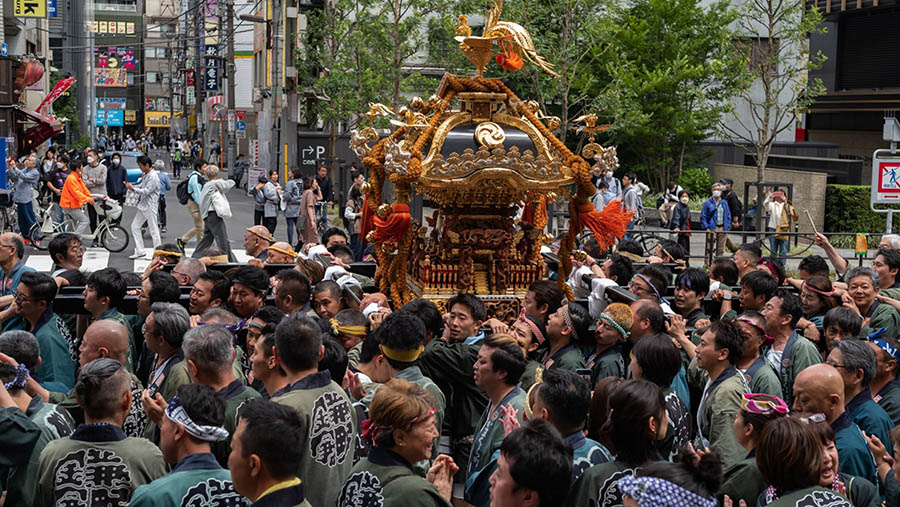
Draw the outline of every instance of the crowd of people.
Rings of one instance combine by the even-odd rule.
[[[4,505],[78,505],[547,506],[689,506],[744,505],[860,507],[900,505],[900,238],[884,236],[871,266],[851,267],[821,234],[816,238],[827,257],[809,255],[793,273],[754,243],[736,244],[733,256],[717,256],[708,270],[689,266],[679,241],[665,240],[651,253],[626,238],[607,252],[586,236],[570,273],[552,273],[530,285],[514,321],[499,320],[481,298],[466,293],[431,301],[393,302],[351,264],[367,257],[360,236],[362,172],[356,172],[343,210],[344,226],[317,233],[322,205],[338,202],[326,170],[305,178],[298,169],[282,188],[275,171],[248,185],[260,210],[242,237],[248,264],[237,264],[224,225],[232,214],[226,192],[241,182],[198,159],[179,190],[194,226],[172,244],[160,241],[157,222],[162,170],[147,157],[140,157],[141,180],[110,187],[117,163],[107,168],[95,150],[73,160],[63,153],[55,157],[70,174],[47,181],[62,211],[87,231],[91,219],[81,206],[100,196],[135,203],[135,253],[152,261],[142,274],[110,268],[81,272],[85,244],[77,234],[60,233],[48,245],[54,269],[42,274],[25,265],[26,237],[9,232],[0,235],[0,471]],[[708,213],[716,230],[727,231],[732,221],[720,183]],[[627,173],[621,183],[609,173],[597,182],[626,196],[639,191],[637,178]],[[675,222],[686,193],[672,186],[660,217]],[[275,241],[279,214],[285,215],[289,241]],[[19,177],[28,182],[38,160],[27,159]],[[142,242],[144,221],[152,236],[152,249]],[[183,254],[186,243],[199,241],[191,258]],[[565,283],[576,299],[565,299]],[[73,306],[73,288],[82,294]]]

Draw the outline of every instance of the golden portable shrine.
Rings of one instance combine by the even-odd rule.
[[[375,280],[381,291],[402,304],[419,295],[436,302],[443,311],[446,298],[457,293],[473,293],[488,300],[488,306],[499,319],[518,314],[518,301],[531,282],[543,278],[545,269],[540,249],[548,219],[547,204],[560,199],[569,201],[569,228],[561,243],[559,254],[562,272],[569,273],[576,236],[588,227],[603,248],[623,235],[630,217],[616,200],[598,213],[589,200],[596,190],[590,176],[618,166],[614,148],[596,145],[593,135],[602,128],[593,114],[577,119],[585,124],[578,130],[591,136],[581,153],[594,161],[593,167],[566,147],[551,131],[559,127],[559,118],[544,115],[538,102],[522,100],[500,80],[482,76],[492,58],[506,70],[518,70],[525,60],[554,75],[552,65],[537,54],[529,33],[518,24],[500,20],[503,0],[495,0],[486,14],[482,36],[473,36],[464,16],[459,17],[455,35],[465,56],[476,65],[476,75],[467,77],[445,74],[436,93],[426,100],[418,97],[395,113],[381,104],[370,104],[369,127],[351,132],[351,147],[371,173],[364,187],[363,237],[374,244],[378,265]],[[408,204],[413,191],[429,198],[435,208],[423,225],[411,219]],[[371,122],[380,115],[392,117],[393,133],[380,140]],[[397,188],[393,203],[383,202],[383,186],[389,179]],[[571,296],[562,276],[561,287]]]

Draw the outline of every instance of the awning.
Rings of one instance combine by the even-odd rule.
[[[37,147],[48,139],[63,132],[63,126],[54,118],[49,118],[21,106],[16,106],[14,110],[16,118],[16,134],[20,135],[20,140],[24,149],[29,149]]]

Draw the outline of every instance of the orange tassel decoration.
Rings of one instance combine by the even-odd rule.
[[[623,237],[629,224],[633,218],[634,212],[625,210],[620,200],[614,200],[606,205],[602,211],[597,212],[591,203],[581,204],[576,205],[578,220],[582,227],[586,227],[593,232],[601,250],[605,249],[613,245],[615,238]]]
[[[521,69],[524,63],[521,56],[512,50],[505,42],[501,41],[500,44],[502,51],[496,55],[496,61],[500,67],[506,70],[513,71],[517,71]]]
[[[373,219],[375,215],[368,205],[369,198],[367,194],[364,198],[364,202],[362,208],[362,214],[360,222],[360,228],[361,230],[359,238],[362,243],[367,243],[366,239],[369,232],[374,229]]]
[[[404,237],[411,224],[411,217],[408,205],[403,203],[396,203],[392,205],[392,210],[385,220],[376,216],[373,219],[375,226],[375,233],[374,238],[375,242],[395,241],[399,243]]]

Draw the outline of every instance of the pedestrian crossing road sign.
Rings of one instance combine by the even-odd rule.
[[[877,157],[873,159],[873,166],[872,199],[873,203],[882,202],[900,202],[900,158]]]
[[[13,0],[14,16],[17,17],[38,17],[43,18],[47,16],[47,0]]]

